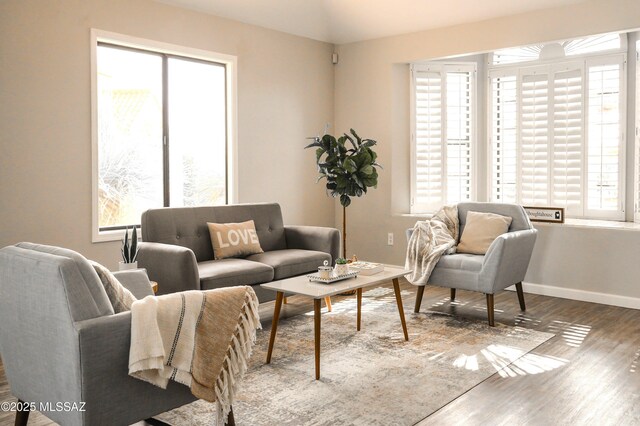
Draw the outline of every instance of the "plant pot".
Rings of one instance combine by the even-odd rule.
[[[347,264],[336,264],[335,267],[335,274],[338,275],[344,275],[348,273],[349,272],[349,268]]]
[[[138,269],[138,267],[137,262],[127,263],[120,261],[119,264],[119,271],[129,270]]]

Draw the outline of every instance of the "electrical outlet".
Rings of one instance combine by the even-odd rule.
[[[392,233],[388,233],[388,238],[387,245],[392,246],[394,243],[394,234]]]

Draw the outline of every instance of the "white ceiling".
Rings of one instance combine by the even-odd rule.
[[[371,39],[472,22],[582,2],[587,0],[326,0],[158,0],[164,3],[170,4],[288,33],[323,41],[339,44]]]

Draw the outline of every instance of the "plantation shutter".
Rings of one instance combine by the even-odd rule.
[[[549,136],[549,90],[549,73],[533,71],[529,74],[522,73],[520,97],[520,168],[520,204],[533,206],[538,205],[544,206],[549,204],[549,156],[550,149]]]
[[[415,101],[414,118],[414,167],[412,211],[431,211],[439,208],[442,204],[444,190],[443,185],[443,125],[442,120],[443,94],[443,79],[441,70],[431,70],[412,67]]]
[[[491,200],[497,202],[516,203],[517,199],[517,90],[516,75],[491,77],[491,106],[490,110],[491,118],[491,142],[492,177]]]
[[[471,176],[472,138],[472,95],[473,91],[472,82],[472,71],[464,71],[446,72],[446,138],[447,142],[446,159],[446,178],[447,204],[453,204],[464,201],[470,201],[472,194]]]
[[[587,171],[586,175],[587,193],[587,199],[586,214],[591,217],[610,216],[612,212],[617,212],[619,218],[623,219],[621,188],[623,166],[621,162],[624,157],[621,152],[622,145],[621,100],[621,93],[623,74],[623,63],[619,56],[605,59],[588,61],[587,72],[587,116],[589,125],[587,135]]]
[[[582,199],[583,139],[584,126],[583,109],[583,83],[582,68],[578,66],[573,69],[555,72],[553,76],[553,152],[551,192],[551,204],[555,206],[565,206],[567,215],[583,215]]]

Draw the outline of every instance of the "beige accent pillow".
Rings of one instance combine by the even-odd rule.
[[[232,257],[242,257],[252,254],[263,253],[255,227],[254,221],[250,220],[242,223],[228,223],[224,224],[216,223],[207,223],[214,252],[214,258],[217,260]]]
[[[95,269],[116,314],[122,312],[130,311],[132,305],[137,299],[127,288],[123,286],[111,272],[105,267],[95,261],[89,260],[89,262]]]
[[[466,223],[459,243],[456,249],[457,253],[485,254],[491,244],[498,236],[507,232],[512,221],[511,217],[504,216],[492,213],[483,213],[472,211],[467,212]]]

